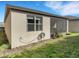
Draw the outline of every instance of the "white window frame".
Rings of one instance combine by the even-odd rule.
[[[38,16],[33,16],[34,22],[34,29],[33,31],[41,31],[43,30],[43,21],[42,17]],[[40,20],[38,21],[40,22],[36,23],[37,17],[42,18],[37,20]],[[28,24],[33,24],[33,23],[28,23],[27,21],[27,30],[29,31],[31,30],[28,30]],[[36,25],[40,26],[38,28],[38,30],[37,29]],[[27,18],[27,19],[30,19],[32,18],[29,18],[28,17],[28,15]],[[29,15],[29,17],[30,17],[32,16]],[[42,30],[41,28],[42,26]],[[42,23],[41,24],[41,22],[42,22]]]

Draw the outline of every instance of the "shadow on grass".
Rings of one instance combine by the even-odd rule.
[[[79,35],[77,36],[73,36],[64,38],[63,42],[61,39],[59,42],[58,42],[54,44],[50,43],[45,44],[42,46],[38,48],[34,49],[28,49],[30,50],[25,49],[23,52],[19,53],[6,56],[4,57],[15,57],[15,58],[19,57],[23,58],[21,57],[26,58],[24,57],[34,58],[74,58],[75,56],[75,58],[79,57]]]
[[[9,44],[7,40],[4,39],[4,34],[1,30],[0,32],[0,51],[4,50],[8,48],[9,48]]]
[[[4,44],[5,44],[5,42],[3,36],[3,32],[0,32],[0,46]]]

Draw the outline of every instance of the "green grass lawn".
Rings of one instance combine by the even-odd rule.
[[[9,47],[7,42],[6,44],[3,36],[3,32],[0,32],[0,51],[7,49]]]
[[[69,58],[73,57],[71,58],[78,57],[79,57],[79,33],[73,33],[73,34],[62,37],[61,38],[53,39],[50,40],[45,43],[41,43],[36,46],[38,47],[33,47],[28,49],[26,48],[23,52],[15,54],[12,54],[4,57],[16,57],[14,58],[18,57],[22,57],[25,58],[23,57],[30,58],[56,58],[61,57],[62,58],[67,57],[65,58]]]

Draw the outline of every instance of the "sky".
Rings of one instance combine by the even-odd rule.
[[[5,10],[6,6],[6,4],[8,4],[16,6],[20,6],[25,8],[29,8],[37,10],[46,12],[58,15],[63,16],[75,16],[79,17],[79,1],[0,1],[0,22],[3,22],[4,20],[5,12],[6,8]]]

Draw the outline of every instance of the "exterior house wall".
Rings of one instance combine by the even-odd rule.
[[[76,21],[69,21],[69,32],[79,32],[79,20],[74,20]]]
[[[31,43],[38,42],[38,39],[37,38],[40,33],[43,32],[45,33],[45,37],[41,40],[46,39],[50,39],[50,17],[44,16],[42,14],[43,20],[43,31],[29,31],[28,33],[27,28],[27,13],[14,11],[11,11],[11,33],[12,31],[11,36],[12,34],[11,40],[12,44],[11,42],[11,48],[20,47],[18,46],[26,45]]]
[[[11,43],[11,13],[9,13],[4,24],[5,29],[4,27],[5,30],[5,34],[7,35],[7,39],[9,40],[9,43]]]

